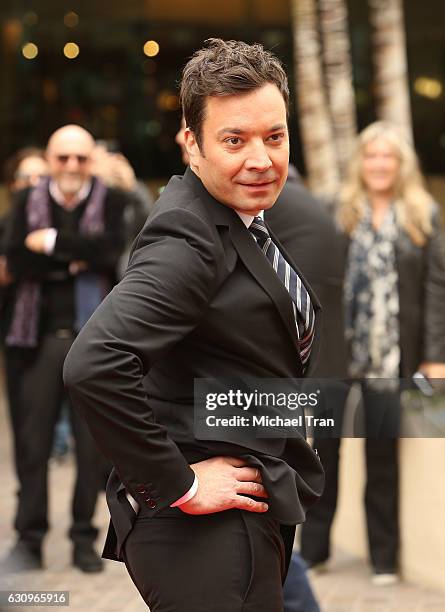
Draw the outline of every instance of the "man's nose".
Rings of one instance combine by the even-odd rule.
[[[248,155],[246,159],[245,164],[246,169],[251,170],[255,170],[261,172],[268,170],[272,166],[272,162],[270,158],[267,150],[265,145],[262,141],[261,143],[256,143],[251,146],[248,151]]]
[[[70,171],[77,171],[79,168],[79,161],[77,156],[75,155],[70,155],[66,163],[66,169]]]

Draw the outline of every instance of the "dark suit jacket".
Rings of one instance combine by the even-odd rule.
[[[401,377],[410,377],[423,361],[438,362],[445,362],[445,237],[437,205],[432,216],[433,232],[423,247],[416,246],[404,231],[400,229],[396,247],[396,259],[398,275],[400,314]]]
[[[187,169],[184,177],[173,177],[162,194],[154,213],[147,222],[137,240],[124,277],[93,315],[74,343],[65,363],[65,380],[74,405],[85,418],[98,445],[115,467],[106,492],[113,524],[104,554],[116,560],[134,519],[125,496],[124,486],[140,505],[145,505],[153,516],[182,496],[192,485],[195,476],[188,464],[216,455],[242,455],[253,465],[261,467],[265,486],[270,494],[270,515],[286,525],[304,521],[305,510],[321,495],[323,472],[318,459],[304,439],[249,438],[238,445],[223,437],[220,441],[196,440],[193,430],[194,378],[295,378],[303,375],[296,337],[296,327],[290,296],[236,213],[212,198],[191,170]],[[316,328],[319,308],[316,297],[308,286],[316,312]],[[317,352],[318,336],[316,332],[313,351]],[[283,249],[291,264],[298,268]]]
[[[311,376],[322,378],[334,377],[342,378],[347,376],[347,353],[344,335],[343,288],[347,249],[344,237],[336,226],[332,214],[328,209],[327,205],[317,199],[300,183],[295,180],[288,180],[275,205],[265,212],[265,219],[286,250],[299,267],[320,301],[323,311],[323,325],[319,355]]]

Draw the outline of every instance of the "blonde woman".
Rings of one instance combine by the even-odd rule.
[[[338,222],[350,239],[345,289],[347,335],[351,349],[351,374],[369,377],[409,377],[419,368],[429,377],[445,377],[445,311],[444,307],[445,287],[444,238],[437,206],[425,188],[415,152],[398,128],[386,122],[376,122],[367,127],[360,135],[356,153],[351,162],[349,174],[339,197]],[[358,325],[364,316],[371,325],[368,333],[369,347]],[[368,307],[364,313],[358,304],[367,291],[369,296]]]
[[[349,351],[349,375],[353,378],[399,379],[411,377],[416,370],[422,370],[427,376],[445,378],[445,248],[438,207],[424,186],[415,152],[398,128],[385,122],[377,122],[367,127],[359,136],[356,151],[351,161],[349,172],[338,198],[337,221],[347,239],[347,259],[344,290],[346,340]],[[361,387],[365,407],[367,478],[365,497],[369,544],[375,584],[391,584],[397,580],[398,528],[398,483],[397,440],[399,413],[398,383],[395,391],[381,391],[375,382]],[[327,483],[321,502],[311,511],[307,524],[303,527],[302,552],[305,559],[313,566],[323,563],[329,557],[329,534],[337,499],[338,440],[315,440],[326,471]]]

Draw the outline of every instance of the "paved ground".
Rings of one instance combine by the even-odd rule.
[[[67,590],[71,593],[69,610],[79,612],[148,612],[121,563],[107,561],[104,573],[87,576],[70,565],[70,546],[66,535],[69,512],[69,500],[72,488],[73,468],[71,461],[62,465],[52,464],[50,470],[50,513],[52,528],[45,546],[45,571],[27,572],[15,578],[0,576],[0,589],[43,590]],[[433,593],[415,585],[405,583],[395,587],[377,588],[370,585],[368,571],[361,561],[336,551],[328,573],[315,577],[312,582],[324,612],[445,612],[445,596]],[[10,458],[10,440],[5,404],[0,391],[0,466],[1,484],[0,507],[0,557],[7,551],[14,538],[11,526],[15,501],[15,483]],[[102,528],[98,546],[102,543],[107,522],[107,513],[102,495],[97,510],[96,523]],[[8,607],[0,608],[0,612],[27,610],[31,608]],[[51,610],[56,608],[37,606],[32,610]]]
[[[417,585],[405,583],[390,587],[375,587],[370,582],[368,569],[362,561],[337,551],[331,562],[330,569],[326,574],[315,577],[312,581],[313,586],[321,605],[322,612],[445,612],[445,595],[432,592]]]

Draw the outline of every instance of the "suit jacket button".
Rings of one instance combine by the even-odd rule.
[[[154,499],[150,498],[146,498],[145,500],[148,506],[148,507],[152,509],[156,507],[156,503]]]
[[[143,494],[147,493],[146,489],[145,489],[144,485],[138,485],[137,490],[139,493],[143,495]]]

